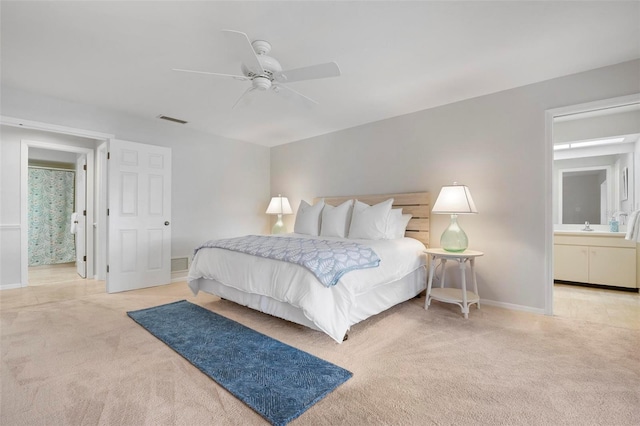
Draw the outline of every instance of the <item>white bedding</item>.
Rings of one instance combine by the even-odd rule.
[[[358,296],[393,283],[425,266],[426,258],[423,253],[425,246],[417,240],[409,238],[391,240],[352,240],[372,248],[381,259],[379,267],[352,271],[345,274],[336,285],[328,288],[323,286],[310,271],[299,265],[263,258],[223,249],[209,248],[200,249],[195,256],[189,271],[188,283],[195,295],[200,290],[199,279],[213,280],[242,292],[266,296],[277,301],[286,303],[300,309],[304,315],[318,329],[340,342],[352,323],[350,312],[358,307]],[[297,234],[285,234],[290,237],[339,240],[334,237],[313,237]]]

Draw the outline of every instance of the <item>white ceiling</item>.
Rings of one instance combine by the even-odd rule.
[[[187,120],[190,127],[230,138],[273,146],[510,88],[639,58],[640,54],[640,2],[557,2],[545,1],[523,2],[266,2],[178,2],[13,2],[1,1],[1,73],[2,85],[111,109],[151,119],[161,114]],[[239,74],[239,66],[227,50],[220,29],[245,31],[251,39],[265,39],[273,45],[270,55],[278,59],[284,70],[336,60],[343,74],[337,78],[291,83],[291,87],[321,103],[313,109],[300,108],[274,92],[256,93],[251,104],[230,108],[250,82],[174,72],[173,67]]]

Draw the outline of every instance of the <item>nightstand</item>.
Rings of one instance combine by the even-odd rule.
[[[425,303],[425,310],[428,309],[432,299],[447,303],[453,303],[460,306],[465,319],[468,319],[469,309],[469,305],[476,303],[478,310],[480,306],[475,270],[475,258],[481,256],[485,253],[479,251],[467,250],[458,253],[446,251],[440,248],[428,249],[424,252],[430,257],[430,263],[426,298]],[[451,288],[445,288],[446,268],[446,264],[448,260],[457,261],[461,275],[461,289]],[[440,281],[440,288],[432,288],[433,278],[438,259],[442,267],[442,275]],[[466,270],[467,262],[470,266],[471,275],[473,284],[473,292],[467,291],[466,284]]]

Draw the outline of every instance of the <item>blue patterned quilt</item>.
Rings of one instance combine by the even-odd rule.
[[[294,263],[304,267],[314,274],[321,283],[327,287],[334,286],[345,273],[353,270],[377,267],[380,262],[378,255],[369,247],[352,241],[311,239],[303,238],[250,235],[242,237],[208,241],[195,249],[194,256],[201,248],[218,248],[230,250],[261,257]]]

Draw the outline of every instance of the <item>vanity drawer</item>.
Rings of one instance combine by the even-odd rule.
[[[636,248],[636,242],[627,240],[622,236],[594,236],[584,235],[586,236],[578,235],[554,235],[554,244],[559,245],[569,245],[594,246],[628,248]]]

